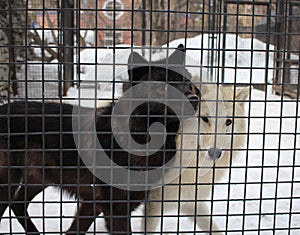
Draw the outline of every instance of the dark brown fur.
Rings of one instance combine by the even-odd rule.
[[[81,204],[76,216],[67,234],[85,234],[96,217],[103,211],[107,228],[111,234],[126,234],[131,231],[130,218],[131,212],[148,196],[146,191],[128,191],[119,189],[106,184],[99,180],[85,167],[78,154],[72,132],[72,105],[66,104],[30,102],[15,102],[0,107],[0,214],[0,220],[5,210],[9,205],[24,228],[27,234],[32,233],[39,234],[27,213],[27,207],[32,199],[49,185],[62,188],[67,194],[76,196]],[[147,127],[155,122],[160,122],[165,125],[167,132],[167,139],[161,150],[146,158],[130,154],[121,149],[112,136],[111,125],[111,116],[113,104],[97,110],[96,119],[96,126],[98,139],[108,155],[119,165],[142,168],[136,170],[146,170],[150,167],[161,166],[172,158],[176,152],[175,139],[179,125],[179,121],[172,111],[161,104],[150,102],[137,107],[130,121],[130,130],[135,132],[132,138],[144,145],[148,139]],[[130,68],[129,73],[132,86],[135,82],[148,80],[157,81],[165,81],[174,86],[187,96],[194,94],[194,88],[189,81],[189,74],[185,77],[168,69],[168,79],[166,79],[166,69],[151,66],[151,78],[149,74],[149,67],[140,68]],[[192,99],[195,108],[197,101]]]

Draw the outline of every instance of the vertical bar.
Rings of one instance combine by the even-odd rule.
[[[286,13],[287,13],[286,19],[286,23],[287,35],[285,39],[286,41],[286,58],[288,62],[284,64],[284,68],[286,80],[286,84],[285,85],[286,89],[284,90],[292,90],[292,87],[291,82],[292,84],[291,77],[291,65],[292,67],[291,60],[292,56],[291,54],[292,46],[291,41],[292,43],[292,35],[291,37],[292,29],[292,25],[293,13],[292,11],[293,7],[292,3],[288,3],[286,7],[287,7]]]
[[[63,41],[62,60],[63,66],[63,96],[66,96],[67,94],[68,89],[73,85],[74,69],[73,64],[74,53],[73,49],[74,45],[74,0],[65,0],[61,2],[62,16],[62,21]]]
[[[8,44],[10,45],[8,49],[9,51],[9,67],[10,75],[8,79],[9,80],[11,80],[10,83],[12,87],[13,94],[14,96],[18,95],[17,85],[16,76],[16,59],[15,46],[19,46],[15,43],[14,31],[14,27],[13,18],[14,14],[18,14],[15,11],[17,10],[13,8],[13,2],[9,1],[7,13],[5,14],[8,14],[8,25],[9,23],[8,32],[8,39],[10,43]],[[8,95],[10,92],[10,87],[8,87]]]
[[[142,0],[142,55],[145,56],[145,52],[146,40],[146,29],[147,25],[146,20],[146,0]]]
[[[282,66],[283,58],[283,52],[281,51],[283,48],[283,35],[282,35],[284,24],[283,19],[284,21],[284,4],[283,0],[277,0],[277,9],[276,26],[275,24],[277,34],[276,39],[276,85],[280,87],[282,86],[283,80],[283,72],[281,66]],[[281,92],[283,91],[282,89],[281,87]]]
[[[222,60],[221,67],[222,65],[221,76],[221,83],[224,83],[225,81],[225,71],[226,49],[226,44],[227,26],[227,19],[228,9],[228,5],[227,1],[225,1],[223,7],[223,31],[222,54]]]

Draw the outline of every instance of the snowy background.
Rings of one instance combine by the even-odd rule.
[[[274,46],[266,44],[256,39],[246,38],[241,38],[234,34],[219,35],[215,34],[213,40],[209,34],[204,34],[192,38],[184,39],[178,39],[162,46],[162,48],[153,48],[150,53],[149,49],[144,49],[145,57],[153,61],[161,59],[172,53],[172,50],[167,50],[167,46],[170,48],[176,48],[181,42],[188,48],[187,53],[186,65],[188,69],[193,75],[202,74],[203,81],[222,82],[222,78],[227,83],[236,83],[269,84],[267,92],[271,92],[271,86],[273,82],[274,74]],[[81,81],[80,96],[77,88],[69,91],[69,97],[100,98],[112,98],[112,85],[111,81],[115,80],[115,85],[116,97],[121,93],[121,82],[128,80],[127,69],[127,63],[128,57],[132,50],[129,45],[117,45],[116,49],[86,49],[75,55],[74,60],[75,71],[80,71],[74,74],[74,81]],[[18,80],[27,82],[19,82],[19,97],[38,98],[52,98],[58,95],[58,77],[60,66],[56,60],[49,63],[38,64],[29,62],[18,75]],[[220,68],[223,55],[224,57],[224,78],[221,77],[222,72]],[[217,46],[222,45],[225,39],[225,50],[222,49],[218,50]],[[134,51],[142,54],[142,49],[138,47],[134,47]],[[298,60],[298,56],[291,54],[292,59]],[[43,83],[40,78],[44,76]],[[89,105],[87,102],[82,105]]]
[[[251,93],[249,108],[249,136],[247,150],[242,151],[230,172],[230,177],[226,177],[222,180],[222,184],[216,185],[214,193],[213,215],[220,228],[229,230],[228,234],[266,234],[271,235],[300,234],[300,170],[299,109],[297,101],[273,95],[269,86],[266,93],[253,89]],[[272,48],[257,40],[238,38],[232,34],[226,37],[226,60],[225,81],[241,83],[264,83],[272,81],[273,73],[273,57]],[[81,63],[80,76],[76,74],[76,79],[84,80],[82,90],[71,89],[68,97],[79,97],[95,98],[95,90],[98,97],[112,97],[110,82],[114,76],[116,80],[126,80],[126,64],[130,50],[118,49],[113,57],[113,51],[109,49],[100,49],[98,50],[84,50],[76,60]],[[48,187],[43,194],[39,194],[29,206],[29,215],[37,217],[32,219],[40,231],[46,231],[54,234],[69,227],[72,219],[66,217],[74,215],[76,205],[73,199],[63,195],[56,189]],[[187,63],[190,70],[193,75],[200,73],[200,61],[204,68],[208,67],[209,55],[209,37],[205,35],[186,40],[188,48],[203,48],[208,50],[189,50]],[[8,217],[11,212],[7,209],[0,226],[0,234],[25,233],[16,220],[12,219],[12,226]],[[57,72],[53,67],[59,66],[54,63],[43,67],[49,85],[56,86]],[[180,218],[180,231],[193,232],[193,225],[186,218]],[[105,231],[103,219],[100,215],[90,230],[96,229],[100,233]],[[177,218],[169,218],[164,220],[170,230],[174,231]],[[202,77],[205,81],[218,80],[217,71],[210,77],[205,69]],[[134,231],[139,231],[140,219],[134,217],[133,222]],[[154,60],[164,58],[164,50],[152,55]],[[183,39],[170,42],[170,47],[176,47],[180,43],[184,43]],[[41,94],[37,92],[27,93],[34,98],[39,98]],[[28,72],[35,71],[37,65],[28,65]],[[88,106],[95,103],[83,100],[82,104]],[[141,215],[141,208],[133,214],[137,216]],[[112,69],[113,58],[117,65]],[[35,73],[29,78],[35,79]],[[64,203],[59,203],[61,196]],[[238,48],[237,52],[229,50]],[[117,89],[116,97],[121,91]],[[267,55],[266,50],[272,51]],[[60,220],[61,215],[66,218]],[[136,49],[140,54],[142,50]],[[145,57],[149,57],[149,52]],[[174,210],[174,215],[178,214]],[[92,86],[96,85],[96,89]]]

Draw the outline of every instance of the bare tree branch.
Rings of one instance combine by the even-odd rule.
[[[36,29],[34,29],[34,32],[31,32],[31,31],[28,33],[29,35],[33,40],[35,44],[40,45],[47,45],[43,48],[52,56],[43,58],[39,57],[35,57],[35,59],[43,60],[47,62],[49,62],[55,59],[59,59],[58,53],[52,49],[53,48],[48,47],[47,43],[41,39]]]
[[[51,34],[53,38],[53,40],[56,46],[58,47],[59,45],[58,41],[54,32],[53,28],[58,28],[54,26],[51,20],[48,12],[46,12],[46,17],[49,25],[51,29]]]

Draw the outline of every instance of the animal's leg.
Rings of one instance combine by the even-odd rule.
[[[10,204],[13,205],[13,197],[18,188],[18,186],[0,186],[0,222],[1,224],[1,220],[6,209]],[[9,196],[10,194],[10,198]]]
[[[1,220],[3,215],[5,211],[8,206],[9,194],[8,186],[4,185],[6,186],[0,186],[0,192],[1,190],[0,197],[0,222],[1,224]]]
[[[173,201],[176,201],[177,197],[178,187],[174,191],[174,187],[165,186],[167,187],[155,189],[151,191],[148,196],[148,200],[145,206],[145,214],[142,220],[142,225],[141,227],[144,232],[148,233],[155,232],[169,234],[164,231],[165,229],[164,220],[164,216],[167,212],[178,208],[178,203]],[[176,221],[172,229],[174,232],[177,227]]]
[[[1,166],[4,166],[2,169],[0,167],[0,224],[4,213],[10,202],[11,201],[14,194],[18,187],[18,183],[21,182],[19,178],[20,174],[18,171],[6,168],[5,167],[5,165],[7,165],[6,159],[1,157],[3,156],[1,154],[0,157],[0,162]],[[9,169],[11,173],[9,175]]]
[[[159,222],[162,220],[161,207],[162,209],[161,204],[160,202],[152,202],[150,201],[146,203],[144,211],[145,211],[144,215],[142,219],[142,223],[141,225],[143,233],[144,231],[147,235],[148,231],[149,233],[157,231],[160,231],[157,229],[158,225],[159,224],[163,224]],[[160,200],[162,199],[158,199],[156,200]]]
[[[23,227],[26,232],[26,234],[32,233],[36,234],[40,234],[36,227],[31,220],[27,210],[30,203],[37,194],[42,191],[42,188],[38,187],[30,186],[26,186],[26,189],[24,185],[19,188],[17,192],[14,196],[12,204],[12,209],[16,216],[19,222]]]
[[[66,234],[68,235],[71,234],[78,234],[82,235],[86,234],[89,228],[95,220],[96,218],[102,211],[98,204],[96,204],[92,202],[87,202],[83,201],[76,214],[75,218],[72,223]]]
[[[207,203],[203,202],[197,202],[197,208],[196,223],[199,228],[211,235],[224,235],[224,233],[218,231],[220,231],[220,230],[218,226],[211,217],[210,212],[207,206]],[[187,203],[186,205],[182,206],[182,211],[186,214],[191,216],[187,217],[194,222],[195,210],[195,204],[193,203]]]
[[[106,224],[106,226],[110,234],[117,235],[127,235],[131,234],[131,211],[130,207],[129,202],[119,203],[115,203],[112,201],[111,203],[105,204],[104,209],[104,213]]]

